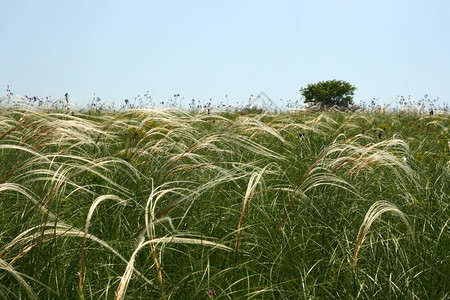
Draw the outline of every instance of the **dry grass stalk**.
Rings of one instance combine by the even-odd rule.
[[[82,291],[82,274],[84,259],[85,245],[87,237],[89,227],[92,216],[97,206],[103,201],[109,199],[118,201],[120,204],[125,205],[125,201],[121,199],[121,198],[114,195],[102,195],[95,200],[91,206],[86,219],[86,222],[84,234],[82,242],[82,246],[81,250],[79,268],[79,290]]]
[[[250,201],[253,195],[257,185],[259,184],[262,176],[267,166],[258,173],[255,172],[251,175],[244,198],[241,211],[240,218],[238,224],[237,231],[237,235],[235,247],[235,262],[237,262],[240,243],[243,230],[243,226],[249,209]]]
[[[25,290],[30,298],[34,299],[38,299],[36,294],[33,291],[30,286],[25,280],[22,275],[22,274],[17,271],[8,263],[4,260],[0,258],[0,269],[2,269],[6,271],[12,275],[20,284]]]
[[[228,251],[232,250],[232,249],[224,245],[210,241],[190,238],[175,237],[166,237],[149,240],[144,242],[144,238],[143,237],[133,253],[128,263],[125,271],[121,279],[118,289],[116,293],[116,300],[119,300],[124,298],[129,283],[134,270],[134,265],[136,257],[140,249],[141,249],[147,245],[153,245],[153,247],[160,243],[167,243],[190,244],[206,246],[212,246],[212,247]],[[165,297],[165,295],[162,296]]]
[[[412,230],[406,217],[396,206],[389,202],[385,201],[377,201],[371,206],[367,212],[359,230],[357,241],[355,246],[355,250],[352,263],[352,268],[356,266],[356,263],[358,258],[358,254],[365,237],[373,222],[382,214],[389,211],[394,213],[398,215],[406,225],[413,238]]]

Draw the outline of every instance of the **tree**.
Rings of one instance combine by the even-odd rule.
[[[347,82],[340,80],[334,80],[322,81],[315,84],[308,84],[306,88],[301,88],[300,91],[305,99],[305,103],[309,103],[320,104],[327,106],[331,106],[336,105],[342,107],[347,107],[351,104],[353,104],[353,97],[356,87]]]

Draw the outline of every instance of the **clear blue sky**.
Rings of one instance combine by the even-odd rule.
[[[114,100],[117,104],[149,91],[155,102],[165,101],[179,93],[187,102],[193,98],[203,102],[211,98],[215,102],[224,101],[227,94],[229,103],[248,101],[249,95],[263,91],[276,101],[299,100],[299,88],[318,81],[332,79],[345,80],[356,86],[355,101],[378,99],[380,104],[391,103],[399,94],[420,99],[427,93],[431,99],[439,97],[441,102],[450,102],[450,0],[376,0],[216,1],[111,1],[40,0],[26,1],[0,0],[0,95],[6,95],[6,86],[10,85],[12,92],[22,95],[60,98],[68,91],[71,100],[85,106],[94,93],[105,101]]]

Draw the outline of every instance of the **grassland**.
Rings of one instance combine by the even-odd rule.
[[[450,250],[449,203],[450,179],[448,115],[437,116],[384,112],[301,112],[287,113],[193,112],[170,109],[131,110],[113,113],[66,113],[2,108],[0,114],[0,296],[6,299],[24,298],[47,299],[209,299],[450,299]]]

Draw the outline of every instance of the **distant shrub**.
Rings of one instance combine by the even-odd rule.
[[[341,80],[334,80],[322,81],[315,84],[308,84],[306,88],[301,88],[300,91],[305,99],[305,103],[322,104],[320,105],[331,106],[336,105],[342,107],[347,107],[353,103],[353,99],[354,91],[357,89],[349,83]]]

